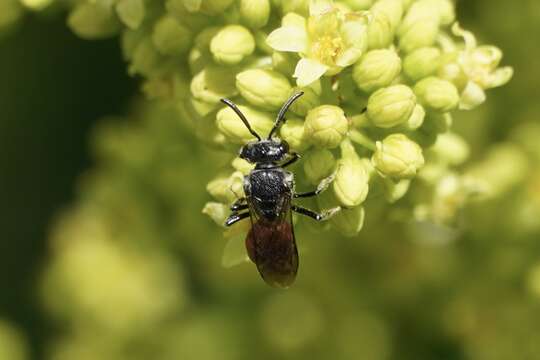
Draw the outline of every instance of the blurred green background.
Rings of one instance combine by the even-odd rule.
[[[220,264],[224,244],[220,232],[199,211],[208,199],[204,186],[216,170],[197,160],[204,158],[225,166],[226,161],[197,142],[182,125],[168,119],[167,110],[151,107],[137,110],[138,82],[127,76],[117,40],[86,42],[70,34],[62,14],[27,15],[16,28],[0,36],[0,351],[0,360],[14,360],[2,357],[1,347],[12,337],[21,338],[29,359],[300,359],[540,359],[540,166],[540,158],[531,155],[526,181],[508,189],[503,196],[464,210],[464,226],[451,234],[441,234],[442,229],[415,229],[390,220],[384,226],[367,216],[367,226],[357,239],[317,236],[301,223],[297,231],[298,239],[305,248],[297,285],[286,293],[265,287],[251,264],[224,270]],[[472,145],[473,161],[484,158],[496,143],[512,141],[530,156],[540,141],[534,131],[540,115],[538,96],[540,70],[535,59],[540,55],[540,3],[535,0],[459,0],[457,17],[483,41],[498,45],[505,53],[505,63],[515,67],[515,78],[506,86],[491,92],[487,104],[456,122],[456,126]],[[458,238],[449,243],[429,244],[419,241],[419,233]],[[98,241],[77,243],[69,249],[70,240],[83,235]],[[75,213],[62,217],[63,227],[55,226],[60,213]],[[99,239],[109,237],[122,239],[113,245]],[[106,230],[95,218],[110,225]],[[124,118],[134,112],[139,119]]]

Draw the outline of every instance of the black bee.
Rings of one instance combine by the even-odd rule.
[[[319,221],[325,220],[334,214],[339,208],[333,209],[320,214],[291,203],[294,198],[303,198],[315,196],[325,189],[332,179],[324,179],[315,191],[300,193],[295,193],[294,174],[283,169],[295,162],[301,157],[296,153],[290,153],[287,142],[277,137],[272,137],[285,121],[285,114],[291,104],[304,93],[300,92],[295,94],[283,105],[278,114],[274,125],[266,139],[262,139],[251,127],[248,121],[235,104],[225,98],[221,100],[236,113],[256,140],[248,143],[241,148],[240,157],[255,165],[254,169],[245,177],[243,185],[245,197],[237,200],[231,207],[232,212],[226,221],[225,225],[230,226],[243,219],[250,217],[252,226],[248,234],[245,242],[249,258],[255,263],[263,279],[271,286],[286,288],[294,282],[297,272],[299,262],[293,227],[291,210]]]

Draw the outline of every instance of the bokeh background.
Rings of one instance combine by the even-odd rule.
[[[200,212],[208,197],[204,186],[227,160],[208,149],[166,110],[154,105],[140,106],[138,80],[128,77],[117,40],[83,41],[68,31],[63,13],[25,14],[19,24],[0,33],[0,360],[45,359],[297,359],[540,359],[540,105],[537,98],[540,87],[539,47],[540,27],[540,3],[535,0],[461,0],[457,6],[459,20],[483,41],[498,45],[505,53],[505,63],[515,67],[515,76],[507,86],[492,91],[485,106],[456,119],[456,128],[471,144],[472,160],[501,182],[497,196],[462,210],[458,226],[451,228],[417,226],[368,214],[365,228],[357,238],[343,238],[333,233],[319,234],[301,223],[296,231],[303,250],[297,285],[285,292],[266,287],[250,263],[227,269],[221,265],[224,242],[220,231]]]

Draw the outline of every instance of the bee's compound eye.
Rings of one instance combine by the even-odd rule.
[[[281,148],[284,153],[288,153],[289,151],[289,145],[285,140],[281,140]]]

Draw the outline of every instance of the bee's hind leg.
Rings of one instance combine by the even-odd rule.
[[[291,205],[291,210],[300,214],[303,215],[310,217],[317,221],[324,221],[329,219],[342,209],[340,208],[342,207],[337,207],[330,209],[324,211],[320,213],[317,213],[311,210],[301,207],[295,205]]]

